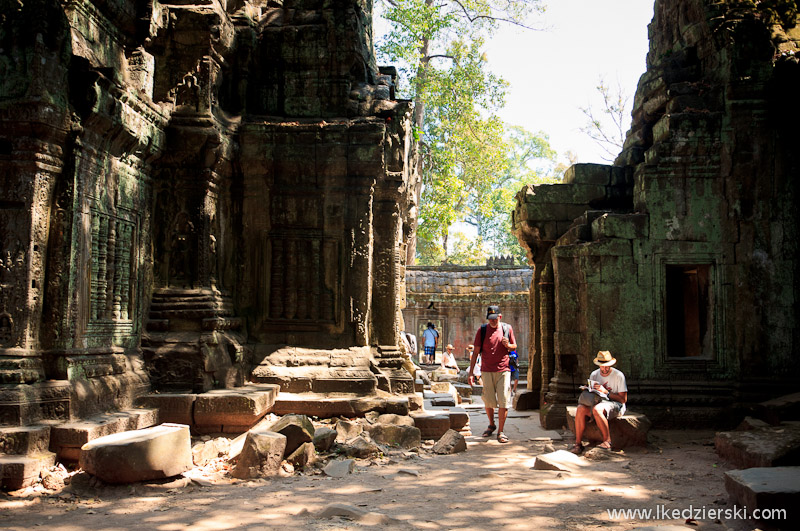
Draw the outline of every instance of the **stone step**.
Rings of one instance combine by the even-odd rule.
[[[228,310],[211,308],[200,308],[196,309],[192,309],[178,310],[172,309],[157,311],[151,310],[149,314],[150,319],[160,320],[167,319],[181,319],[190,320],[232,316],[232,311]]]
[[[800,515],[796,509],[800,503],[800,467],[757,467],[744,470],[733,470],[725,472],[725,485],[731,501],[739,507],[746,507],[750,515],[758,508],[760,514],[766,514],[770,516],[766,521],[772,521],[782,529],[798,528],[796,524],[800,519]],[[788,522],[795,522],[793,527],[787,526]]]
[[[150,307],[150,313],[155,312],[173,310],[186,310],[209,309],[219,310],[225,312],[233,312],[233,306],[231,302],[213,301],[200,301],[180,302],[169,300],[171,301],[153,302]]]
[[[150,408],[143,408],[139,409],[130,409],[112,413],[103,414],[78,421],[65,423],[52,426],[50,432],[50,450],[58,455],[59,460],[72,461],[78,461],[81,446],[97,438],[126,431],[146,428],[159,423],[158,410]]]
[[[199,394],[185,393],[153,393],[140,398],[138,403],[146,407],[158,409],[161,422],[189,425],[194,433],[242,433],[248,430],[273,409],[276,398],[279,392],[279,386],[270,384],[249,384],[237,388],[214,390]]]
[[[715,451],[721,457],[740,468],[790,466],[800,465],[800,422],[788,422],[777,426],[770,426],[758,427],[744,431],[718,432],[715,437]]]
[[[44,451],[26,455],[8,455],[0,456],[0,489],[8,491],[21,489],[29,486],[35,483],[38,479],[42,470],[54,466],[56,459],[56,454],[48,451]]]
[[[0,455],[25,455],[37,453],[47,452],[49,447],[50,433],[50,426],[46,425],[34,425],[30,426],[7,428],[0,428]]]
[[[278,415],[295,414],[301,414],[323,418],[329,418],[338,416],[353,417],[361,417],[370,411],[375,411],[400,415],[408,415],[411,395],[390,396],[347,394],[342,393],[330,394],[306,393],[291,393],[281,392],[277,398],[272,412]]]
[[[609,420],[609,425],[612,447],[617,450],[633,446],[647,446],[647,433],[652,425],[644,414],[626,411],[625,415]],[[593,419],[588,419],[583,435],[584,439],[594,442],[602,442],[603,438]],[[575,417],[577,406],[567,406],[566,412],[567,427],[571,432],[575,433]]]

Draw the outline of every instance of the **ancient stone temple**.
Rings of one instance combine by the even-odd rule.
[[[512,324],[517,342],[520,361],[527,361],[529,325],[529,290],[532,274],[531,268],[513,265],[513,259],[489,259],[486,266],[408,266],[406,273],[406,303],[403,314],[406,331],[417,335],[420,352],[423,345],[422,334],[427,327],[427,322],[433,322],[440,334],[437,360],[448,343],[453,345],[456,359],[467,361],[465,347],[473,342],[476,332],[481,325],[486,323],[486,310],[489,305],[498,304],[502,312],[502,322]]]
[[[415,177],[410,164],[409,102],[394,100],[395,69],[376,67],[373,51],[371,0],[205,0],[194,2],[28,0],[4,4],[0,41],[0,424],[19,427],[47,420],[66,421],[130,407],[151,390],[193,393],[241,386],[248,381],[279,385],[281,391],[304,392],[407,393],[414,384],[400,366],[398,343],[408,216]]]
[[[628,379],[630,408],[647,414],[657,425],[694,426],[724,425],[746,404],[797,389],[796,378],[800,371],[798,217],[799,164],[796,93],[800,85],[800,33],[795,2],[723,2],[707,0],[656,1],[650,32],[647,72],[640,79],[634,102],[633,123],[623,150],[612,166],[580,164],[568,169],[563,184],[528,186],[518,194],[513,227],[534,265],[532,292],[531,361],[541,372],[542,421],[549,428],[564,424],[564,406],[574,404],[577,387],[595,367],[591,361],[598,350],[612,350]]]

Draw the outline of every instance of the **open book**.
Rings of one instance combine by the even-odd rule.
[[[601,385],[600,389],[595,389],[595,384],[599,384],[599,382],[588,379],[587,381],[587,385],[580,386],[580,389],[589,391],[594,393],[598,395],[604,399],[608,399],[608,395],[609,393],[606,388]]]

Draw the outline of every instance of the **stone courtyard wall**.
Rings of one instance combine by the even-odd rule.
[[[453,344],[457,360],[467,360],[465,348],[474,341],[477,329],[486,322],[486,308],[492,304],[500,305],[503,321],[512,325],[517,341],[521,361],[527,361],[529,331],[528,298],[532,270],[527,268],[502,267],[412,266],[406,271],[406,306],[402,313],[406,331],[417,334],[420,353],[423,345],[422,334],[429,322],[436,324],[440,337],[437,360],[441,357],[444,347],[449,343]]]
[[[628,380],[630,409],[645,412],[660,425],[725,425],[735,422],[750,403],[797,389],[794,381],[800,369],[798,314],[800,260],[798,242],[798,112],[793,93],[800,87],[799,42],[795,3],[720,2],[707,0],[657,1],[650,31],[647,71],[640,79],[633,107],[633,122],[623,150],[612,166],[580,164],[567,170],[563,184],[528,186],[518,193],[513,227],[535,268],[532,286],[532,358],[539,360],[543,424],[554,428],[562,426],[565,405],[574,403],[577,385],[595,368],[591,361],[598,350],[612,350]]]

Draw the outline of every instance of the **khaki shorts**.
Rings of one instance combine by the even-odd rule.
[[[482,397],[485,407],[492,408],[498,407],[503,408],[511,408],[510,378],[510,372],[506,371],[504,372],[482,372],[483,388]]]

